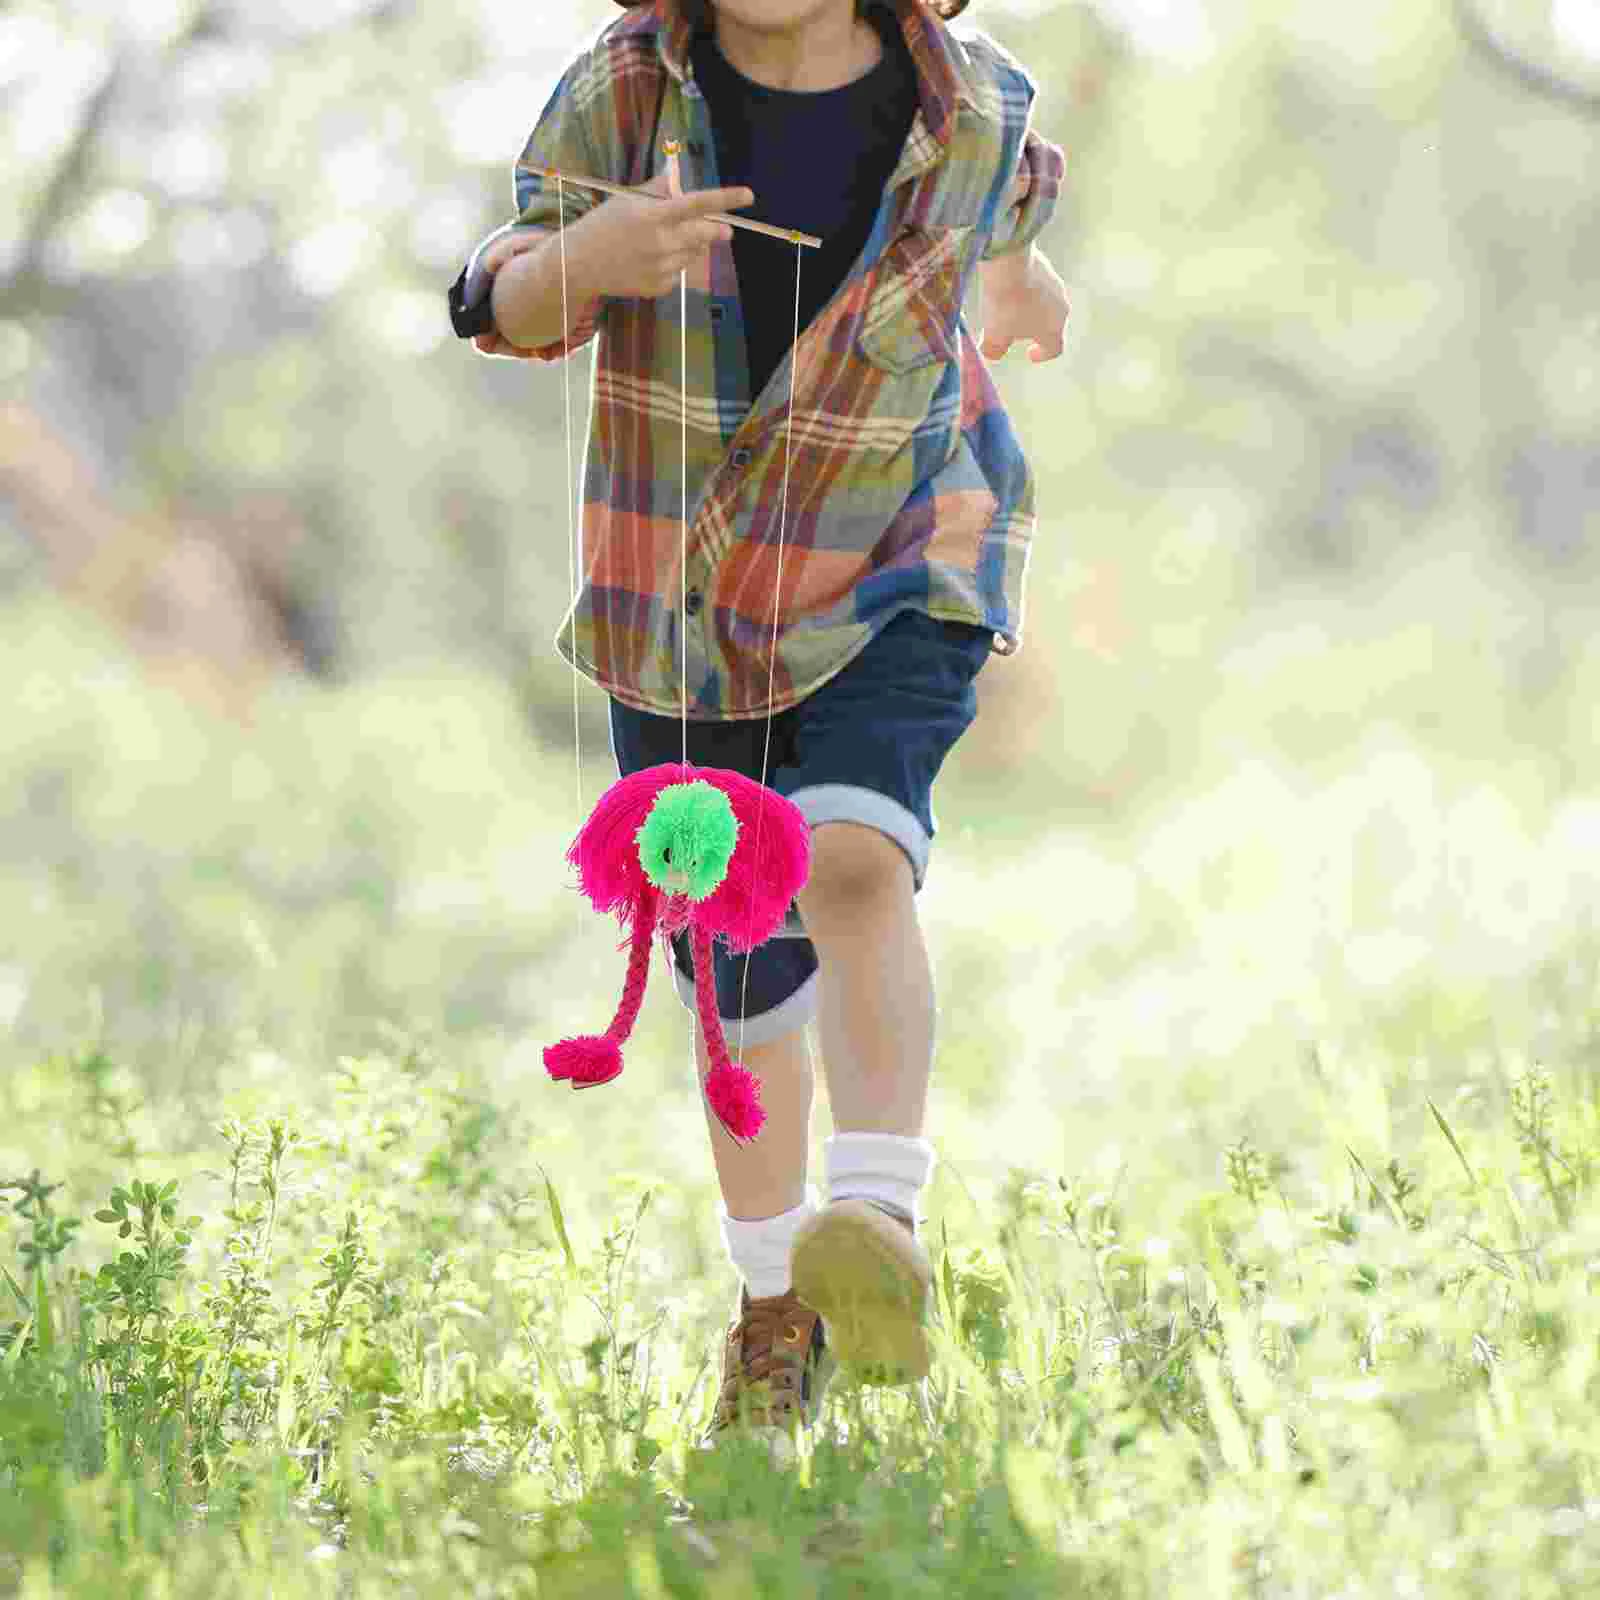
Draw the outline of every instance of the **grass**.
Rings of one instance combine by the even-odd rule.
[[[698,1450],[732,1293],[689,1073],[686,1019],[657,971],[621,1084],[578,1098],[544,1081],[538,1047],[608,1015],[622,979],[615,937],[557,876],[579,801],[562,754],[529,746],[492,685],[427,669],[334,691],[277,690],[249,729],[216,725],[161,690],[50,601],[8,602],[0,658],[9,699],[0,775],[0,1595],[84,1597],[345,1596],[1567,1596],[1600,1588],[1596,1161],[1600,1161],[1600,944],[1592,919],[1597,809],[1531,772],[1524,750],[1492,773],[1379,722],[1304,775],[1264,735],[1121,825],[1053,827],[1048,789],[1016,797],[1013,846],[980,850],[965,829],[986,799],[981,773],[953,769],[939,804],[947,831],[923,902],[942,997],[928,1237],[937,1264],[937,1362],[925,1418],[905,1392],[841,1389],[792,1468],[749,1448]],[[585,806],[608,778],[599,764],[582,775]]]

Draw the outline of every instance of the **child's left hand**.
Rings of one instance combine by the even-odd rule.
[[[492,278],[507,261],[543,243],[548,236],[542,233],[522,232],[506,234],[492,242],[484,253],[483,266]],[[507,356],[519,359],[531,359],[533,352],[513,345],[495,327],[473,337],[474,346],[483,354]]]
[[[1007,258],[981,269],[984,325],[980,351],[990,361],[1004,357],[1014,342],[1025,339],[1031,343],[1030,358],[1036,365],[1060,357],[1064,349],[1064,332],[1070,309],[1066,286],[1045,257],[1035,248],[1019,261]]]

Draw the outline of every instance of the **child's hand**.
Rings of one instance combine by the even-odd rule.
[[[492,278],[504,264],[515,256],[537,247],[547,241],[550,235],[541,233],[507,233],[493,241],[484,252],[482,265]],[[474,346],[482,353],[528,359],[533,354],[510,343],[497,328],[473,336]]]
[[[729,213],[754,205],[754,192],[741,186],[684,193],[676,155],[668,155],[665,170],[627,194],[611,196],[584,219],[586,259],[590,277],[602,294],[612,298],[657,299],[677,289],[681,273],[695,265],[714,245],[732,240],[731,225],[712,220],[712,213]],[[642,202],[636,195],[653,197]]]
[[[1070,308],[1066,287],[1046,258],[1036,248],[1019,260],[1005,258],[980,268],[985,324],[981,340],[981,353],[989,360],[1004,358],[1014,341],[1031,341],[1030,358],[1036,365],[1059,357],[1064,351],[1064,331]]]

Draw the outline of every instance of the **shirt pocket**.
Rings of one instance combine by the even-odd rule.
[[[876,276],[855,341],[861,356],[885,371],[900,378],[959,358],[959,321],[974,251],[979,247],[980,235],[976,225],[905,228],[890,244],[874,268]]]

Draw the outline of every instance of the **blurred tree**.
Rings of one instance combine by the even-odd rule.
[[[1456,0],[1453,13],[1422,0],[1178,6],[1158,29],[1128,0],[1069,1],[1022,17],[1001,0],[979,0],[956,26],[984,29],[1025,61],[1040,86],[1039,126],[1068,150],[1068,193],[1043,243],[1075,294],[1066,360],[1034,373],[1013,361],[998,379],[1041,476],[1028,651],[983,684],[991,701],[1069,709],[1103,648],[1108,669],[1162,628],[1193,629],[1197,608],[1249,603],[1247,586],[1173,581],[1211,558],[1157,555],[1168,546],[1228,552],[1255,586],[1355,581],[1429,538],[1475,536],[1557,561],[1540,638],[1581,626],[1599,522],[1600,195],[1595,63],[1551,8]],[[292,0],[264,9],[224,0],[130,9],[101,0],[21,0],[0,14],[0,204],[17,222],[0,247],[0,376],[99,498],[76,527],[12,456],[9,511],[68,584],[58,552],[90,536],[146,552],[93,567],[127,574],[207,567],[213,591],[254,596],[218,659],[284,659],[309,670],[355,673],[409,656],[450,654],[514,681],[541,736],[571,737],[570,684],[549,644],[570,590],[563,384],[582,429],[588,369],[487,361],[449,338],[442,295],[470,244],[511,212],[510,165],[571,52],[618,16],[609,0],[587,0],[536,27],[503,10]],[[997,717],[977,732],[995,762],[1017,759]],[[1103,616],[1106,572],[1118,575],[1118,625]],[[587,695],[588,741],[604,739],[599,698]],[[168,619],[206,610],[167,600]]]
[[[321,665],[316,632],[285,582],[279,553],[294,540],[297,516],[288,502],[239,503],[227,520],[208,523],[175,516],[166,508],[157,517],[127,511],[99,491],[74,448],[25,404],[0,405],[0,491],[10,502],[23,529],[36,541],[50,580],[97,611],[150,657],[168,679],[233,714],[247,713],[252,690],[276,673],[297,665]]]

